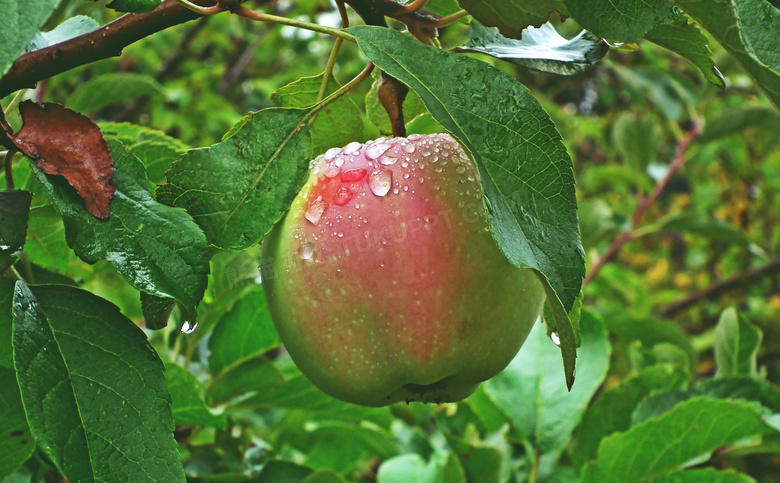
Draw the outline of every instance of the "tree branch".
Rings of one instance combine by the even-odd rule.
[[[593,265],[583,281],[583,288],[600,272],[601,268],[614,257],[623,245],[635,236],[634,230],[644,214],[647,210],[658,198],[666,188],[673,177],[684,165],[687,160],[685,153],[690,145],[700,133],[701,124],[698,120],[694,120],[691,128],[683,138],[678,140],[677,148],[673,159],[666,175],[655,187],[653,191],[647,196],[641,199],[631,218],[631,226],[629,230],[622,233],[614,240],[607,250]]]
[[[125,47],[152,34],[176,25],[201,17],[173,0],[169,0],[151,12],[139,15],[128,14],[94,31],[48,47],[25,54],[16,60],[10,70],[0,81],[0,99],[20,89],[34,86],[38,82],[80,66],[111,57],[119,56]],[[196,4],[208,6],[214,3],[210,0],[192,0]]]
[[[780,273],[780,259],[775,259],[762,266],[756,268],[745,273],[734,276],[726,280],[712,284],[704,289],[697,291],[678,301],[670,304],[659,309],[658,313],[665,317],[670,317],[694,305],[701,300],[706,299],[714,298],[729,290],[744,287],[749,284],[754,283],[767,276],[770,276],[776,273]]]

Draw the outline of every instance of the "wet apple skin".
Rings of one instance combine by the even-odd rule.
[[[532,270],[514,267],[500,251],[488,229],[476,167],[460,145],[448,134],[379,140],[330,151],[312,162],[308,179],[285,218],[271,231],[264,244],[264,287],[271,314],[284,345],[301,371],[320,389],[338,399],[367,406],[381,406],[400,401],[448,402],[462,399],[472,393],[480,383],[504,369],[518,351],[538,317],[545,297],[543,287]]]

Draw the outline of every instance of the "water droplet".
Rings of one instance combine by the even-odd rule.
[[[409,166],[409,164],[407,160],[403,160],[401,164],[401,167],[405,168]]]
[[[368,182],[369,187],[374,195],[382,197],[386,195],[390,190],[392,186],[392,172],[388,170],[375,170],[370,174]]]
[[[392,165],[396,163],[398,159],[394,157],[387,154],[381,156],[378,160],[379,163],[383,165]]]
[[[325,152],[324,157],[327,160],[331,160],[335,158],[341,151],[341,149],[339,148],[330,148]]]
[[[345,146],[343,150],[344,154],[351,155],[357,154],[362,146],[360,143],[356,142],[352,142]]]
[[[463,166],[458,166],[455,171],[456,171],[457,174],[463,174],[466,172],[466,168]]]
[[[560,347],[561,344],[558,335],[554,332],[552,332],[550,336],[550,338],[555,345]]]
[[[192,322],[185,320],[182,325],[180,331],[181,333],[186,334],[190,334],[197,328],[198,324],[197,322]]]
[[[321,197],[319,197],[309,206],[304,215],[307,220],[313,224],[318,224],[323,214],[329,205],[326,202],[322,201]]]
[[[354,192],[352,192],[349,188],[341,186],[336,192],[333,199],[333,203],[338,206],[343,206],[347,204],[354,196]]]
[[[365,177],[367,170],[360,168],[355,168],[357,169],[352,169],[342,172],[340,178],[342,182],[353,182],[358,181]]]
[[[340,238],[343,238],[344,234],[343,232],[339,232],[335,234],[337,235],[336,236]]]
[[[307,242],[300,246],[298,251],[300,256],[303,260],[307,260],[311,259],[314,254],[316,247],[315,243]]]
[[[405,152],[410,154],[415,152],[415,148],[413,144],[409,143],[407,143],[402,146],[402,147]]]
[[[328,178],[334,178],[339,175],[341,171],[341,167],[337,165],[337,163],[333,162],[335,163],[329,163],[326,167],[324,171],[324,175]]]
[[[364,154],[368,159],[375,160],[381,156],[391,147],[390,144],[379,142],[375,142],[366,146]],[[382,163],[381,159],[379,163]]]

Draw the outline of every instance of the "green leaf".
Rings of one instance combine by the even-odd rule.
[[[95,20],[87,16],[81,15],[77,15],[66,20],[51,31],[37,33],[26,50],[30,51],[41,49],[76,37],[95,30],[100,27],[99,23]]]
[[[224,430],[227,423],[225,413],[215,413],[206,405],[204,392],[201,382],[188,370],[172,362],[165,362],[165,375],[171,398],[171,408],[176,425],[195,425],[204,424]]]
[[[458,12],[461,8],[457,0],[429,0],[425,5],[426,9],[437,14],[441,16],[446,16]]]
[[[13,63],[25,50],[30,42],[52,13],[59,3],[59,0],[27,0],[23,2],[16,0],[0,0],[0,11],[2,15],[0,19],[0,77],[6,74]]]
[[[170,316],[175,305],[174,300],[170,298],[158,297],[142,291],[140,295],[141,301],[142,312],[144,319],[144,326],[151,330],[160,330],[166,327]]]
[[[361,460],[372,458],[383,460],[393,456],[398,452],[397,446],[393,441],[389,432],[377,427],[350,423],[328,421],[330,422],[310,422],[292,443],[307,456],[302,460],[307,466],[317,469],[329,469],[344,474],[354,471]]]
[[[209,243],[225,250],[243,250],[257,243],[283,217],[306,178],[308,163],[311,158],[311,146],[307,124],[309,111],[295,109],[267,109],[251,114],[240,122],[239,127],[232,136],[213,146],[191,150],[167,172],[167,184],[160,186],[156,193],[161,202],[186,209],[205,232]]]
[[[262,288],[258,286],[257,288],[245,294],[219,321],[213,331],[208,343],[210,353],[209,364],[212,374],[218,374],[230,366],[243,360],[260,355],[272,348],[282,344],[273,325]]]
[[[238,396],[250,396],[277,389],[284,384],[283,376],[270,361],[258,354],[253,357],[242,359],[226,368],[210,380],[207,393],[210,401],[217,403],[224,403]]]
[[[646,115],[639,116],[629,112],[625,111],[618,114],[612,126],[612,136],[616,149],[623,157],[628,165],[633,168],[635,177],[645,175],[647,167],[650,163],[657,160],[658,149],[663,139],[657,130],[658,120]]]
[[[549,22],[538,28],[528,27],[524,30],[522,40],[509,39],[501,35],[497,28],[487,28],[475,20],[471,22],[468,42],[455,51],[482,53],[505,61],[541,71],[564,75],[571,75],[585,71],[603,58],[609,50],[609,46],[602,40],[583,30],[580,34],[569,40],[561,36]]]
[[[32,262],[46,269],[59,274],[66,274],[73,253],[66,241],[65,230],[61,216],[51,204],[31,209],[28,224],[27,242],[24,247]]]
[[[572,385],[576,347],[575,337],[567,315],[580,291],[584,271],[584,256],[579,238],[571,161],[552,121],[525,87],[510,76],[478,60],[429,47],[402,33],[380,27],[354,27],[347,30],[357,37],[359,47],[379,68],[408,85],[421,96],[435,119],[463,143],[477,162],[492,233],[505,255],[515,266],[533,268],[544,282],[548,298],[554,310],[568,386]]]
[[[0,277],[0,366],[13,369],[12,345],[11,340],[13,317],[12,301],[14,289],[14,280]]]
[[[0,190],[0,271],[5,270],[20,256],[26,238],[28,219],[32,198],[32,192],[21,190]]]
[[[609,331],[625,339],[640,341],[643,347],[650,349],[659,344],[666,343],[676,345],[686,353],[689,363],[689,370],[690,374],[695,374],[696,353],[687,335],[681,331],[679,327],[667,321],[650,317],[639,317],[625,311],[620,311],[605,317]]]
[[[597,449],[601,440],[606,436],[618,431],[624,431],[630,428],[632,414],[639,403],[654,393],[678,388],[687,381],[686,374],[672,367],[664,365],[657,365],[648,368],[604,392],[588,409],[584,415],[577,431],[576,445],[573,452],[572,457],[578,467],[586,462],[595,458]]]
[[[756,358],[762,337],[762,331],[748,322],[732,307],[723,311],[720,316],[715,335],[715,356],[717,367],[716,377],[729,377],[740,376],[757,377],[757,363]]]
[[[161,4],[162,0],[114,0],[107,4],[107,7],[115,10],[119,12],[137,13],[144,13],[155,9]]]
[[[573,430],[577,425],[591,398],[600,385],[606,375],[610,350],[603,322],[591,312],[583,311],[581,323],[582,331],[581,355],[577,361],[578,382],[569,392],[564,382],[556,373],[561,364],[558,349],[546,334],[543,324],[536,324],[517,356],[503,372],[485,383],[486,391],[520,431],[524,439],[534,447],[540,456],[554,460],[569,441]]]
[[[706,468],[697,470],[681,471],[677,471],[669,473],[652,480],[652,483],[755,483],[755,480],[747,475],[731,470],[719,471],[713,468]]]
[[[241,406],[256,410],[273,408],[278,409],[303,410],[312,414],[325,414],[332,418],[337,417],[351,420],[376,419],[386,420],[389,413],[388,408],[370,408],[354,405],[331,398],[318,389],[300,373],[292,378],[257,392],[257,394],[241,402]]]
[[[572,18],[580,25],[597,36],[615,42],[634,42],[653,28],[667,22],[673,18],[675,14],[673,8],[667,0],[563,0]]]
[[[304,479],[301,483],[349,483],[341,475],[335,472],[328,470],[320,470],[316,472],[311,474]]]
[[[173,163],[191,148],[176,138],[168,136],[163,132],[146,127],[129,123],[106,123],[99,126],[105,137],[114,137],[123,143],[127,151],[139,158],[145,166],[150,183],[155,184],[161,184],[165,182],[165,173]]]
[[[18,469],[20,465],[32,456],[35,446],[25,415],[15,374],[13,370],[0,366],[0,480],[7,481],[4,479]],[[4,284],[5,280],[0,280],[0,287],[5,288]],[[4,294],[0,292],[0,298]],[[4,305],[0,300],[0,306]]]
[[[161,361],[141,330],[119,312],[116,306],[88,292],[76,288],[58,285],[29,287],[17,281],[14,299],[14,360],[28,422],[39,447],[64,476],[73,481],[185,481],[172,431],[173,419]]]
[[[313,123],[309,126],[312,142],[312,158],[323,153],[328,149],[335,146],[340,147],[354,141],[360,141],[359,137],[364,129],[361,112],[349,96],[343,96],[318,113]],[[315,105],[323,78],[323,74],[311,77],[304,77],[282,87],[271,95],[271,99],[277,107],[294,108],[305,108]],[[336,91],[341,86],[331,75],[325,92],[326,96]]]
[[[44,174],[36,165],[30,164],[44,189],[63,217],[68,244],[82,260],[92,264],[102,258],[106,258],[134,288],[157,296],[177,299],[190,312],[194,312],[205,290],[208,271],[208,254],[204,235],[190,217],[180,210],[159,204],[153,199],[143,166],[138,159],[126,152],[118,141],[112,140],[108,144],[113,156],[116,172],[112,182],[117,190],[110,206],[110,218],[106,221],[99,220],[88,213],[76,192],[59,177]]]
[[[553,12],[558,12],[559,16],[568,16],[563,0],[506,0],[499,2],[488,0],[458,0],[459,4],[481,23],[487,26],[497,27],[504,36],[512,38],[520,39],[524,29],[529,26],[538,27],[547,21]]]
[[[409,482],[422,483],[437,483],[441,482],[454,483],[463,483],[467,481],[463,470],[457,458],[450,453],[435,452],[432,456],[430,461],[426,462],[420,455],[412,453],[400,455],[386,460],[379,466],[377,477],[377,483],[405,483]]]
[[[702,73],[707,81],[721,88],[726,88],[725,80],[714,64],[708,41],[706,37],[695,24],[689,23],[687,19],[681,16],[670,22],[656,26],[645,35],[645,39],[678,54],[692,62]]]
[[[713,118],[707,119],[704,130],[697,141],[701,143],[720,140],[724,137],[741,133],[748,128],[760,128],[771,133],[780,122],[780,113],[775,108],[746,105],[739,106],[730,106],[718,111]]]
[[[584,467],[581,483],[626,483],[647,481],[684,466],[695,459],[709,455],[713,450],[746,437],[760,435],[774,429],[765,422],[764,416],[756,404],[701,397],[684,402],[657,419],[648,420],[623,433],[617,433],[604,439],[599,447],[597,459]]]
[[[71,94],[66,104],[70,109],[84,113],[93,112],[112,104],[130,101],[145,97],[162,96],[162,87],[151,76],[131,73],[111,73],[97,76],[82,84]]]
[[[638,424],[648,419],[658,417],[670,410],[679,403],[700,396],[706,396],[723,399],[751,401],[758,403],[768,408],[775,413],[780,412],[780,391],[769,383],[751,378],[738,377],[736,378],[723,378],[700,381],[688,390],[670,392],[653,395],[638,406],[632,417],[632,424]]]
[[[675,230],[694,234],[702,236],[708,239],[721,241],[757,251],[762,251],[743,230],[729,223],[709,215],[704,215],[696,213],[680,213],[663,218],[658,223],[659,227],[666,230]]]
[[[780,11],[765,0],[675,0],[676,4],[708,31],[745,69],[765,92],[776,107],[780,108],[780,51],[777,40],[780,35]]]

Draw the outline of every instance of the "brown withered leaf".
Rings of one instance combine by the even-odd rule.
[[[88,118],[59,104],[53,103],[38,104],[31,101],[24,101],[19,107],[23,123],[22,127],[12,139],[19,150],[35,161],[45,173],[63,176],[73,186],[84,201],[87,210],[93,215],[101,219],[107,219],[109,215],[109,203],[115,192],[115,187],[109,183],[115,172],[112,156],[98,126]]]

